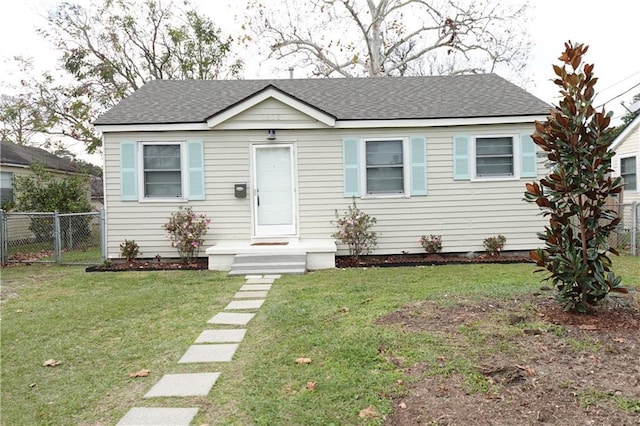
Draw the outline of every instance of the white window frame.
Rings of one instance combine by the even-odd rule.
[[[640,156],[633,153],[628,154],[620,155],[619,160],[619,173],[620,177],[625,178],[622,174],[622,163],[624,159],[636,157],[635,158],[636,189],[630,190],[624,189],[625,192],[640,192],[640,179],[639,181],[640,174],[639,165],[640,167],[640,162],[639,160]]]
[[[470,157],[469,159],[470,163],[471,181],[511,181],[520,179],[520,137],[518,134],[507,133],[503,134],[478,134],[471,137]],[[513,149],[513,175],[505,175],[501,176],[497,175],[493,176],[477,176],[476,139],[493,138],[505,138],[507,137],[511,138]]]
[[[9,189],[11,193],[11,196],[9,202],[14,202],[15,200],[14,182],[15,174],[12,172],[8,172],[2,171],[1,173],[8,176],[8,181],[9,179],[10,186],[6,188],[3,187],[3,189]]]
[[[185,141],[139,141],[138,146],[137,164],[138,174],[138,186],[139,202],[185,202],[187,199],[188,189],[186,176],[188,172],[187,167]],[[181,197],[145,197],[144,147],[153,145],[179,145],[180,149]]]
[[[370,198],[410,198],[410,184],[411,186],[410,175],[409,138],[407,137],[393,137],[362,138],[360,141],[360,171],[360,186],[362,189],[361,194],[362,192],[361,198],[365,199]],[[403,158],[402,162],[403,172],[403,193],[378,193],[368,193],[367,186],[367,169],[366,146],[367,142],[376,142],[379,141],[402,141]]]

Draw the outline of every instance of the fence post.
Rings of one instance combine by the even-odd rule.
[[[107,258],[107,254],[106,231],[106,217],[104,209],[100,209],[100,213],[99,217],[100,221],[101,248],[101,262],[105,262]]]
[[[631,211],[631,254],[635,256],[638,254],[638,243],[637,239],[638,231],[638,204],[637,200],[632,202]]]
[[[55,262],[59,264],[62,262],[61,249],[61,232],[59,214],[57,210],[53,214],[54,224],[53,222],[54,228],[53,236],[54,240],[54,248]]]
[[[5,210],[0,209],[0,262],[2,266],[6,266],[8,263],[8,239],[7,218]]]

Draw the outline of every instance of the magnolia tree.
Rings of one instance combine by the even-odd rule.
[[[538,205],[550,222],[538,236],[545,243],[544,247],[531,252],[532,259],[550,273],[549,278],[558,289],[558,297],[566,309],[585,312],[589,304],[594,304],[603,298],[611,291],[625,291],[621,286],[621,279],[613,273],[608,253],[618,254],[608,243],[608,237],[620,221],[615,211],[607,207],[607,199],[612,195],[620,193],[622,189],[621,179],[611,177],[610,161],[614,153],[609,149],[610,141],[606,137],[611,117],[603,110],[599,112],[593,107],[596,79],[593,74],[593,64],[583,64],[583,56],[589,47],[569,42],[565,45],[565,50],[559,58],[563,66],[553,65],[557,77],[554,82],[559,88],[562,98],[545,122],[536,122],[536,132],[531,136],[536,144],[545,152],[552,171],[542,180],[526,184],[525,199]]]

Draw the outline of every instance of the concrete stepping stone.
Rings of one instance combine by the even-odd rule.
[[[157,408],[133,407],[117,424],[117,426],[189,426],[198,412],[198,408]]]
[[[240,291],[235,294],[233,298],[266,298],[268,293],[268,291]]]
[[[281,278],[281,275],[279,274],[265,274],[264,276],[263,274],[263,279],[271,279],[273,280]]]
[[[206,330],[202,332],[196,340],[195,343],[238,343],[242,341],[246,333],[247,329],[229,329],[227,330]]]
[[[165,374],[144,396],[144,398],[161,397],[200,396],[207,396],[213,386],[220,375],[219,371],[214,373],[197,373],[175,374]]]
[[[271,289],[272,285],[270,284],[244,284],[240,289],[240,291],[267,291]]]
[[[275,279],[273,278],[249,278],[246,280],[246,284],[273,284],[273,283]]]
[[[229,362],[232,360],[233,356],[239,345],[237,344],[202,344],[200,345],[192,345],[178,362],[179,364],[190,363],[224,362]]]
[[[210,324],[238,325],[245,325],[256,315],[253,313],[238,313],[220,312],[206,322]]]
[[[259,300],[244,300],[232,301],[223,309],[228,310],[234,310],[253,309],[257,309],[261,307],[264,302],[264,298]]]

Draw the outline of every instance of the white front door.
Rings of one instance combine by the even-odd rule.
[[[262,237],[294,236],[296,232],[296,210],[294,154],[293,144],[270,144],[268,145],[253,145],[254,173],[253,192],[254,214],[254,236]]]

